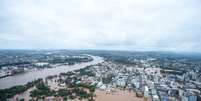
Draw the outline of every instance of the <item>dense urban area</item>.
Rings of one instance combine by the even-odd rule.
[[[16,85],[12,87],[0,89],[0,101],[72,101],[201,101],[201,54],[197,53],[184,53],[162,52],[140,52],[118,51],[100,51],[84,50],[80,51],[76,50],[0,50],[0,79],[4,80],[7,78],[25,74],[31,72],[54,68],[58,68],[60,66],[72,66],[78,64],[86,63],[96,60],[91,56],[97,56],[103,58],[102,62],[95,64],[86,66],[83,68],[76,69],[71,71],[64,71],[56,75],[48,74],[48,76],[44,78],[40,78],[30,81],[23,85]]]

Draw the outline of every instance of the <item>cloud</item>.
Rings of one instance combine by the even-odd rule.
[[[158,0],[85,0],[57,0],[59,1],[51,0],[2,0],[0,3],[0,48],[29,48],[44,49],[49,48],[86,49],[106,49],[129,50],[153,50],[176,51],[201,51],[201,43],[200,39],[201,35],[201,8],[199,0],[168,0],[164,1]]]

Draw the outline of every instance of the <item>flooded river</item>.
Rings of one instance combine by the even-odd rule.
[[[48,68],[40,70],[33,71],[22,74],[17,75],[13,76],[10,76],[5,78],[1,78],[0,81],[0,89],[8,88],[14,86],[19,85],[23,85],[30,81],[33,81],[35,79],[48,77],[46,76],[50,75],[54,75],[59,74],[63,72],[72,71],[78,69],[83,68],[87,66],[97,64],[103,62],[103,58],[95,56],[90,56],[93,57],[93,61],[84,63],[77,64],[70,66],[67,65],[63,66],[58,66],[54,68]]]

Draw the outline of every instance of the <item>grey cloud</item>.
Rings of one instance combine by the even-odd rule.
[[[2,0],[0,3],[0,39],[1,37],[0,46],[2,48],[19,48],[17,47],[26,48],[67,48],[84,49],[82,48],[99,49],[138,50],[148,50],[193,51],[201,51],[201,43],[200,39],[201,33],[201,8],[199,0],[168,0],[164,1],[158,0],[101,0],[62,0],[58,1],[50,0],[14,0],[10,1],[6,0]],[[22,39],[22,43],[18,41]],[[14,43],[18,43],[15,47]],[[8,38],[12,36],[14,38]],[[6,43],[9,45],[4,45]]]

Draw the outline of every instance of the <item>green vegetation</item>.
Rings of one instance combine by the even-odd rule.
[[[93,97],[96,96],[94,94],[96,87],[95,85],[90,85],[82,83],[79,84],[78,85],[77,83],[76,88],[87,88],[88,89],[90,93],[89,94],[84,92],[79,92],[77,93],[82,95],[78,95],[82,98],[82,97],[85,98],[89,98],[89,101],[94,101]]]
[[[41,97],[46,96],[50,96],[54,95],[55,92],[50,90],[48,86],[44,84],[43,80],[42,82],[41,82],[37,84],[36,85],[36,89],[32,91],[31,90],[31,95],[29,96],[38,98]]]
[[[59,96],[64,98],[67,99],[73,99],[77,98],[81,100],[82,99],[88,99],[90,101],[94,101],[93,98],[95,96],[94,94],[96,86],[92,86],[87,84],[81,83],[79,84],[74,84],[74,86],[68,89],[59,89],[56,93],[55,91],[55,96]]]
[[[72,93],[68,90],[63,89],[59,89],[58,92],[58,96],[64,97],[70,95]]]
[[[93,92],[95,91],[96,87],[95,85],[90,85],[83,83],[78,83],[80,84],[76,84],[77,89],[79,87],[86,88]]]
[[[73,90],[73,91],[76,95],[77,96],[81,98],[81,99],[84,98],[85,98],[85,99],[90,97],[90,93],[89,95],[86,90],[85,92],[83,88],[76,88],[74,89]]]
[[[74,98],[83,99],[87,99],[90,101],[94,101],[94,99],[93,99],[95,95],[94,94],[96,87],[95,85],[91,85],[83,83],[75,84],[76,81],[80,81],[80,78],[71,75],[77,75],[73,72],[68,72],[66,73],[62,73],[58,76],[64,76],[68,77],[64,80],[59,81],[57,82],[62,82],[67,84],[68,88],[64,89],[59,89],[58,91],[54,91],[49,88],[42,79],[34,80],[36,81],[29,82],[25,85],[14,86],[14,87],[8,89],[4,89],[0,90],[0,101],[4,101],[9,98],[13,97],[14,95],[19,94],[24,92],[30,88],[34,86],[36,86],[36,89],[30,92],[30,96],[37,99],[40,98],[44,98],[49,96],[62,97],[66,99],[64,100],[71,99],[76,99]],[[78,71],[80,74],[81,75],[95,76],[96,75],[92,73],[89,68],[92,66],[87,66],[86,68],[78,70]],[[52,79],[57,76],[49,76],[46,78],[51,79]]]
[[[92,66],[87,66],[87,67],[79,70],[81,76],[86,75],[91,76],[95,76],[95,74],[88,69]]]
[[[31,90],[31,95],[29,96],[37,98],[43,98],[49,96],[64,97],[62,98],[69,99],[67,98],[72,99],[78,98],[81,99],[89,99],[90,101],[94,101],[90,99],[93,99],[96,86],[92,86],[87,84],[83,84],[83,83],[75,85],[74,87],[67,89],[60,89],[57,91],[51,91],[48,86],[46,86],[44,82],[41,82],[36,85],[36,89],[32,91]],[[91,93],[86,92],[88,91]]]
[[[20,99],[20,101],[26,101],[24,99]]]
[[[13,97],[14,95],[22,93],[28,89],[32,87],[36,84],[42,81],[42,79],[40,79],[30,82],[29,81],[26,85],[22,85],[16,86],[6,89],[1,89],[0,92],[0,101],[4,101],[9,98]]]
[[[69,63],[67,64],[72,65],[76,63],[87,62],[91,61],[94,59],[92,58],[76,58],[70,57],[72,58],[60,59],[55,59],[48,62],[53,64],[62,63]]]
[[[6,66],[14,66],[19,65],[32,64],[29,62],[17,62],[15,63],[8,63],[0,64],[0,68]]]
[[[15,86],[8,89],[0,90],[0,100],[3,101],[4,101],[8,98],[10,98],[17,94],[21,93],[25,91],[26,91],[26,87],[21,85],[22,86]]]
[[[52,78],[57,77],[57,75],[50,75],[45,78],[47,79],[54,79]]]
[[[61,76],[69,76],[74,75],[76,74],[71,71],[68,72],[64,73],[60,73]]]

